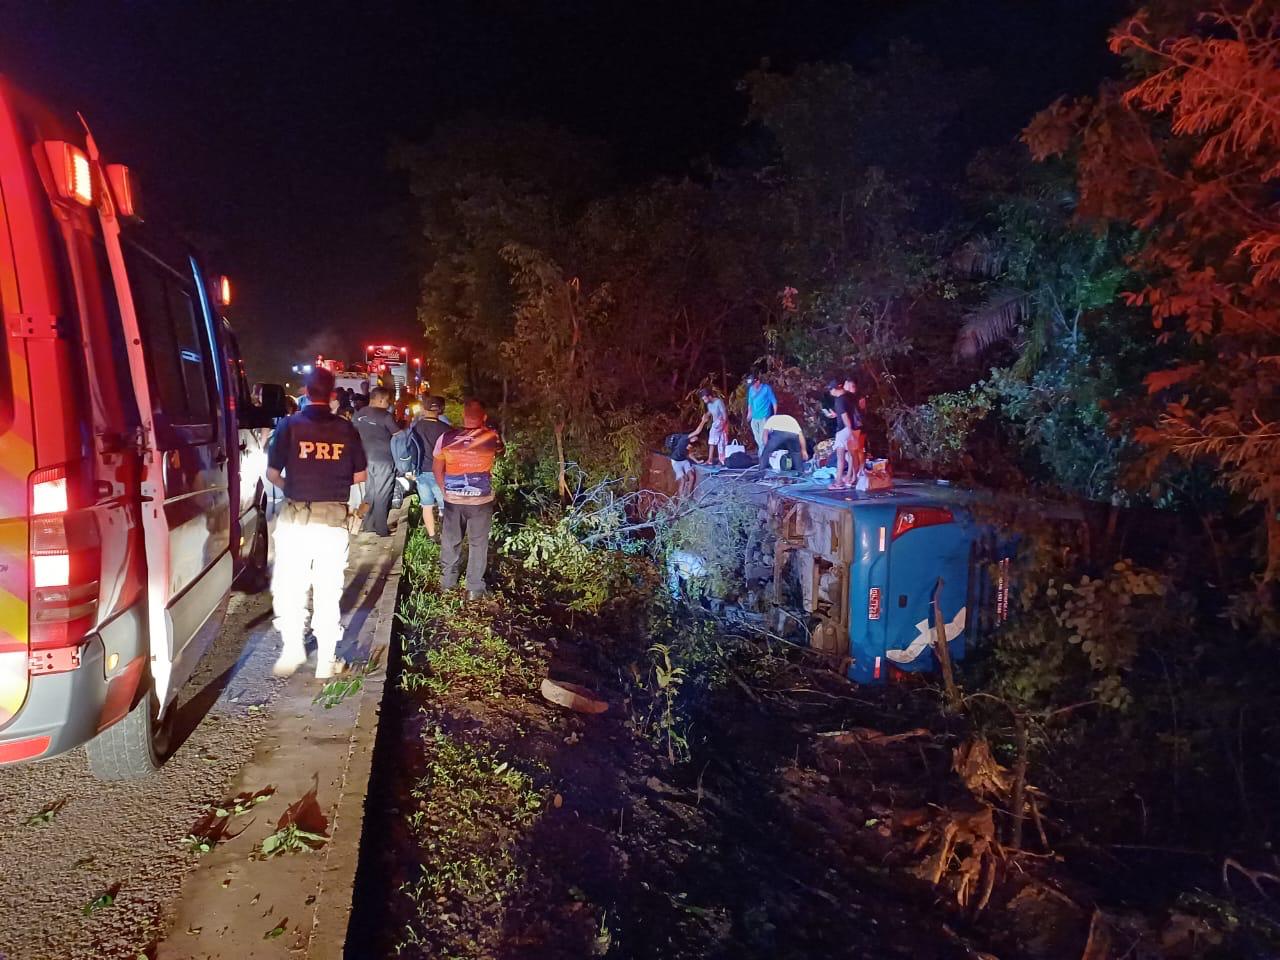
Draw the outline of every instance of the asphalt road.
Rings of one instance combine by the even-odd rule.
[[[0,956],[4,960],[102,960],[148,956],[163,932],[186,872],[197,862],[182,841],[207,804],[223,799],[226,788],[249,758],[270,720],[272,703],[284,684],[269,673],[279,642],[271,627],[270,594],[233,595],[223,630],[179,700],[178,731],[186,739],[158,774],[137,783],[100,783],[90,774],[81,749],[42,763],[0,770]],[[48,823],[27,824],[32,815],[55,803],[64,804]],[[109,890],[115,890],[113,904],[90,909],[89,905]]]

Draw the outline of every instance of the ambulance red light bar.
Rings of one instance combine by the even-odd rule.
[[[891,538],[896,539],[900,536],[912,530],[930,526],[946,524],[954,522],[954,516],[950,510],[938,507],[926,506],[922,507],[901,507],[897,510]]]
[[[92,206],[94,198],[92,169],[87,154],[79,148],[65,141],[47,141],[43,144],[49,164],[55,190],[62,199],[71,200],[85,206]]]
[[[107,181],[118,212],[121,216],[130,217],[138,216],[137,198],[136,187],[130,169],[122,164],[108,164],[105,169]]]
[[[228,276],[224,275],[219,275],[214,279],[215,293],[215,299],[219,306],[226,307],[230,305],[232,301],[232,286]]]

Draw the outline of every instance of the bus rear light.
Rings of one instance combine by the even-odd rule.
[[[895,540],[902,535],[912,530],[930,526],[946,524],[954,522],[954,517],[951,511],[945,508],[924,506],[926,507],[902,507],[898,508],[891,537]]]
[[[108,164],[105,168],[106,176],[118,213],[126,217],[134,217],[138,215],[136,190],[133,177],[129,168],[122,164]]]
[[[85,206],[92,206],[94,201],[93,176],[88,156],[83,150],[65,141],[48,141],[43,144],[45,149],[55,189],[61,198],[74,201]]]

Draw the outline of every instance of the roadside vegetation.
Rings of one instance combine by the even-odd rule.
[[[748,127],[737,159],[686,179],[623,185],[598,146],[542,125],[459,124],[400,154],[420,205],[426,242],[422,313],[451,393],[481,395],[508,429],[493,598],[475,605],[435,593],[432,547],[415,534],[401,608],[402,773],[391,803],[403,826],[386,854],[396,889],[419,890],[432,856],[404,819],[425,802],[447,823],[459,819],[428,769],[444,744],[484,799],[475,837],[449,849],[480,878],[475,894],[395,899],[397,945],[406,956],[865,956],[1270,957],[1280,951],[1275,793],[1280,790],[1280,681],[1269,665],[1280,633],[1280,320],[1274,194],[1280,136],[1273,109],[1280,22],[1271,4],[1231,4],[1208,13],[1162,0],[1117,27],[1111,43],[1126,72],[1090,96],[1047,104],[1012,145],[974,142],[968,122],[991,92],[981,74],[959,75],[906,46],[874,65],[808,64],[744,77]],[[731,597],[760,518],[722,501],[661,508],[649,521],[634,490],[646,449],[697,418],[696,388],[714,386],[741,416],[739,376],[759,369],[817,435],[819,386],[833,373],[854,372],[869,402],[870,449],[908,470],[1076,507],[1086,521],[1068,532],[1031,508],[998,517],[1021,542],[1008,622],[962,666],[952,698],[931,687],[857,690],[808,654],[697,592]],[[537,684],[548,675],[593,688],[611,703],[602,717],[567,715],[541,701]],[[666,557],[691,542],[705,548],[703,582],[677,602],[667,587]]]

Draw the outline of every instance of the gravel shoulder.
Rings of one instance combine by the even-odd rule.
[[[200,861],[183,840],[208,806],[228,797],[237,778],[282,717],[289,684],[270,675],[279,640],[271,625],[270,593],[232,597],[223,629],[180,698],[178,724],[186,739],[157,775],[136,782],[102,783],[92,777],[81,749],[43,763],[0,770],[0,904],[0,959],[9,960],[129,960],[152,956],[176,913],[184,878]],[[390,555],[388,543],[354,544],[343,608],[349,637],[359,633],[370,613],[362,605],[378,555]],[[48,822],[29,824],[29,818],[56,803],[61,807]],[[110,891],[112,902],[92,910],[89,906]],[[310,681],[311,664],[303,669]]]

